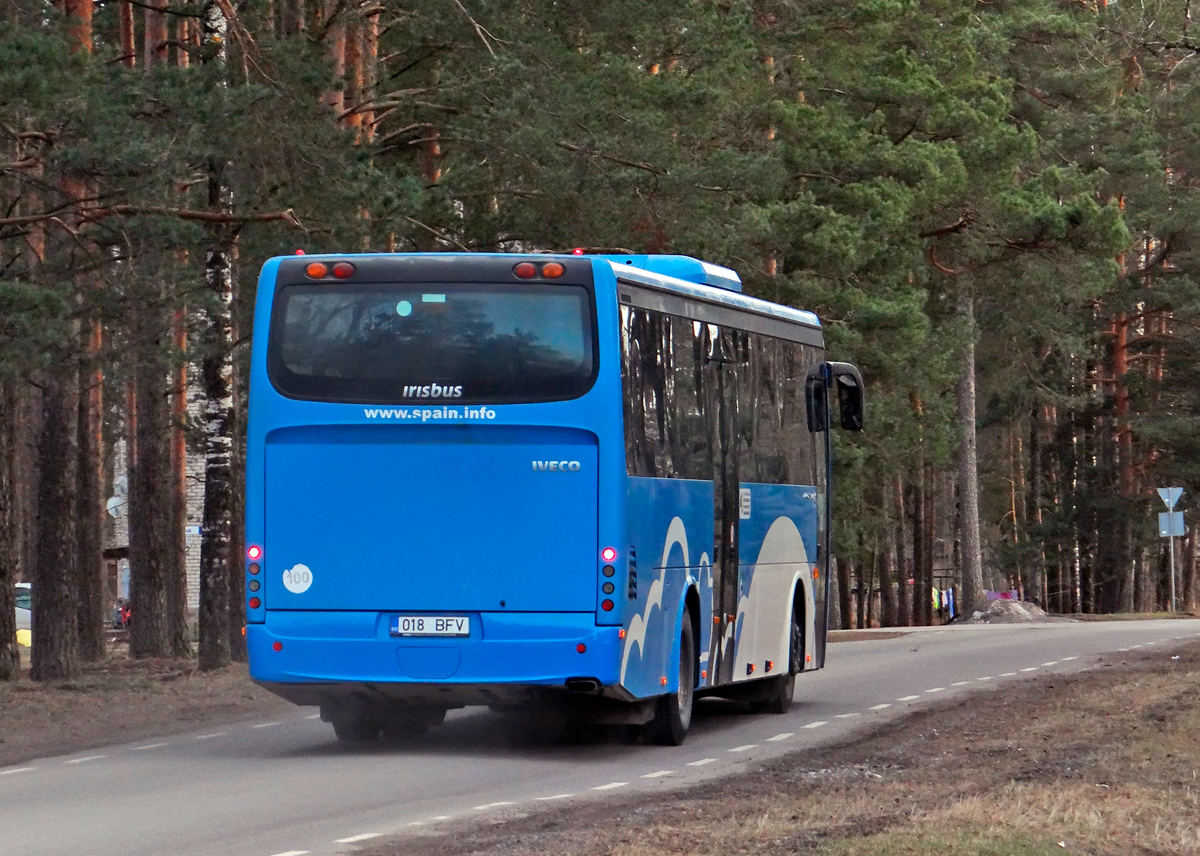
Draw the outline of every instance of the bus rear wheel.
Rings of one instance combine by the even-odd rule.
[[[683,743],[690,726],[693,711],[695,687],[695,671],[697,659],[695,636],[690,615],[685,613],[680,639],[678,691],[659,697],[656,703],[653,719],[644,726],[644,734],[648,742],[663,745],[679,746]]]
[[[799,616],[797,612],[798,606],[794,599],[790,625],[789,644],[789,658],[788,671],[764,682],[768,685],[765,696],[751,702],[751,711],[757,713],[786,714],[790,708],[794,697],[796,675],[802,667],[804,652],[804,641]],[[800,598],[798,591],[795,598]]]
[[[363,716],[351,716],[336,716],[330,720],[338,741],[350,743],[365,743],[374,741],[379,737],[381,730],[380,724],[376,721]]]

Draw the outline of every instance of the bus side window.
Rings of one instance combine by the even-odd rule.
[[[825,431],[828,424],[828,401],[826,387],[823,377],[816,372],[806,377],[805,388],[806,406],[808,427],[810,432],[817,433]]]

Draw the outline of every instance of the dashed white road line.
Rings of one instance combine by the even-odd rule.
[[[730,752],[730,753],[747,751],[758,746],[758,744],[747,744],[740,746],[731,748],[726,751]]]
[[[345,844],[354,843],[371,839],[382,836],[382,833],[365,833],[335,840],[334,843]]]
[[[1036,671],[1039,667],[1028,667],[1018,670],[1022,673]]]
[[[169,742],[160,742],[134,747],[133,746],[132,751],[144,751],[164,747],[170,745]]]
[[[1129,648],[1120,648],[1119,647],[1118,652],[1126,652],[1130,650]]]
[[[936,688],[931,688],[924,691],[927,694],[936,693],[944,691],[946,687],[934,687]]]
[[[1001,677],[1017,676],[1017,672],[1009,672],[1007,673],[1001,673],[1000,676]]]
[[[572,793],[563,793],[554,795],[541,797],[537,797],[536,800],[541,801],[550,801],[571,798],[576,795]]]
[[[223,736],[227,736],[228,732],[219,732],[208,734],[195,736],[193,739],[200,741],[212,739]],[[308,852],[307,850],[302,852]]]
[[[882,703],[884,704],[879,704],[871,707],[870,709],[876,711],[882,710],[893,706],[889,703]]]
[[[1063,662],[1072,661],[1078,659],[1078,657],[1076,656],[1071,656],[1067,657],[1063,657],[1061,661]]]
[[[621,787],[626,786],[629,782],[612,782],[607,784],[590,788],[593,790],[610,790]]]
[[[835,716],[835,718],[842,719],[847,718],[851,718],[856,717],[862,714],[859,712],[851,712],[853,713],[840,714]]]
[[[292,850],[274,854],[272,856],[303,856],[311,851],[304,850]]]
[[[994,676],[984,676],[976,679],[978,681],[987,681],[994,680]]]
[[[673,770],[661,770],[642,775],[641,778],[658,778],[673,775]]]
[[[769,742],[777,742],[782,741],[794,736],[794,732],[785,732],[773,736],[766,739]]]
[[[515,803],[508,801],[499,801],[474,807],[474,811],[486,811],[495,808],[514,805]]]
[[[706,765],[714,762],[718,759],[712,758],[706,758],[695,761],[687,763],[687,766],[691,766],[696,767]]]
[[[315,720],[320,719],[320,713],[316,714],[309,715],[304,717],[305,720]]]
[[[1041,664],[1042,667],[1050,667],[1056,665],[1057,665],[1058,661],[1052,661]]]
[[[969,681],[958,681],[953,683],[952,682],[951,686],[961,686],[966,685],[970,683]]]
[[[896,701],[901,702],[916,700],[921,697],[917,695],[909,695],[907,696],[896,699]]]
[[[251,726],[255,729],[258,729],[276,726],[282,723],[278,721],[273,721],[271,722],[262,723]]]
[[[440,816],[436,816],[429,819],[435,821],[441,821],[453,819],[453,816],[445,815]]]
[[[100,755],[96,755],[67,760],[65,763],[70,764],[79,764],[109,757],[105,754]]]
[[[802,726],[802,728],[807,729],[812,729],[820,727],[828,723],[825,721],[815,721]]]
[[[20,767],[4,770],[0,770],[0,776],[7,776],[35,770],[35,767]]]

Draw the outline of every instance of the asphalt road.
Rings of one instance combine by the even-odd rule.
[[[798,678],[795,704],[788,715],[751,715],[735,704],[700,703],[687,743],[678,749],[610,741],[577,745],[546,745],[515,738],[503,718],[476,707],[454,712],[429,737],[409,745],[342,746],[313,710],[299,708],[286,718],[117,746],[0,769],[0,854],[118,856],[272,856],[347,852],[356,841],[442,821],[539,805],[542,801],[598,799],[613,791],[656,791],[720,774],[786,752],[825,743],[929,701],[961,693],[1002,690],[1004,683],[1051,672],[1077,671],[1094,664],[1098,654],[1146,646],[1166,648],[1200,636],[1200,620],[1181,620],[957,627],[915,631],[898,638],[841,642],[830,646],[827,669]]]

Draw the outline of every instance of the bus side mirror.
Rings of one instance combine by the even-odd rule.
[[[823,373],[818,369],[815,373],[811,374],[806,378],[805,389],[806,407],[808,430],[812,433],[824,432],[829,423],[828,418],[828,400]]]
[[[827,362],[830,377],[837,390],[840,415],[840,425],[844,430],[859,431],[863,430],[864,418],[863,382],[859,371],[853,364],[837,362]]]

